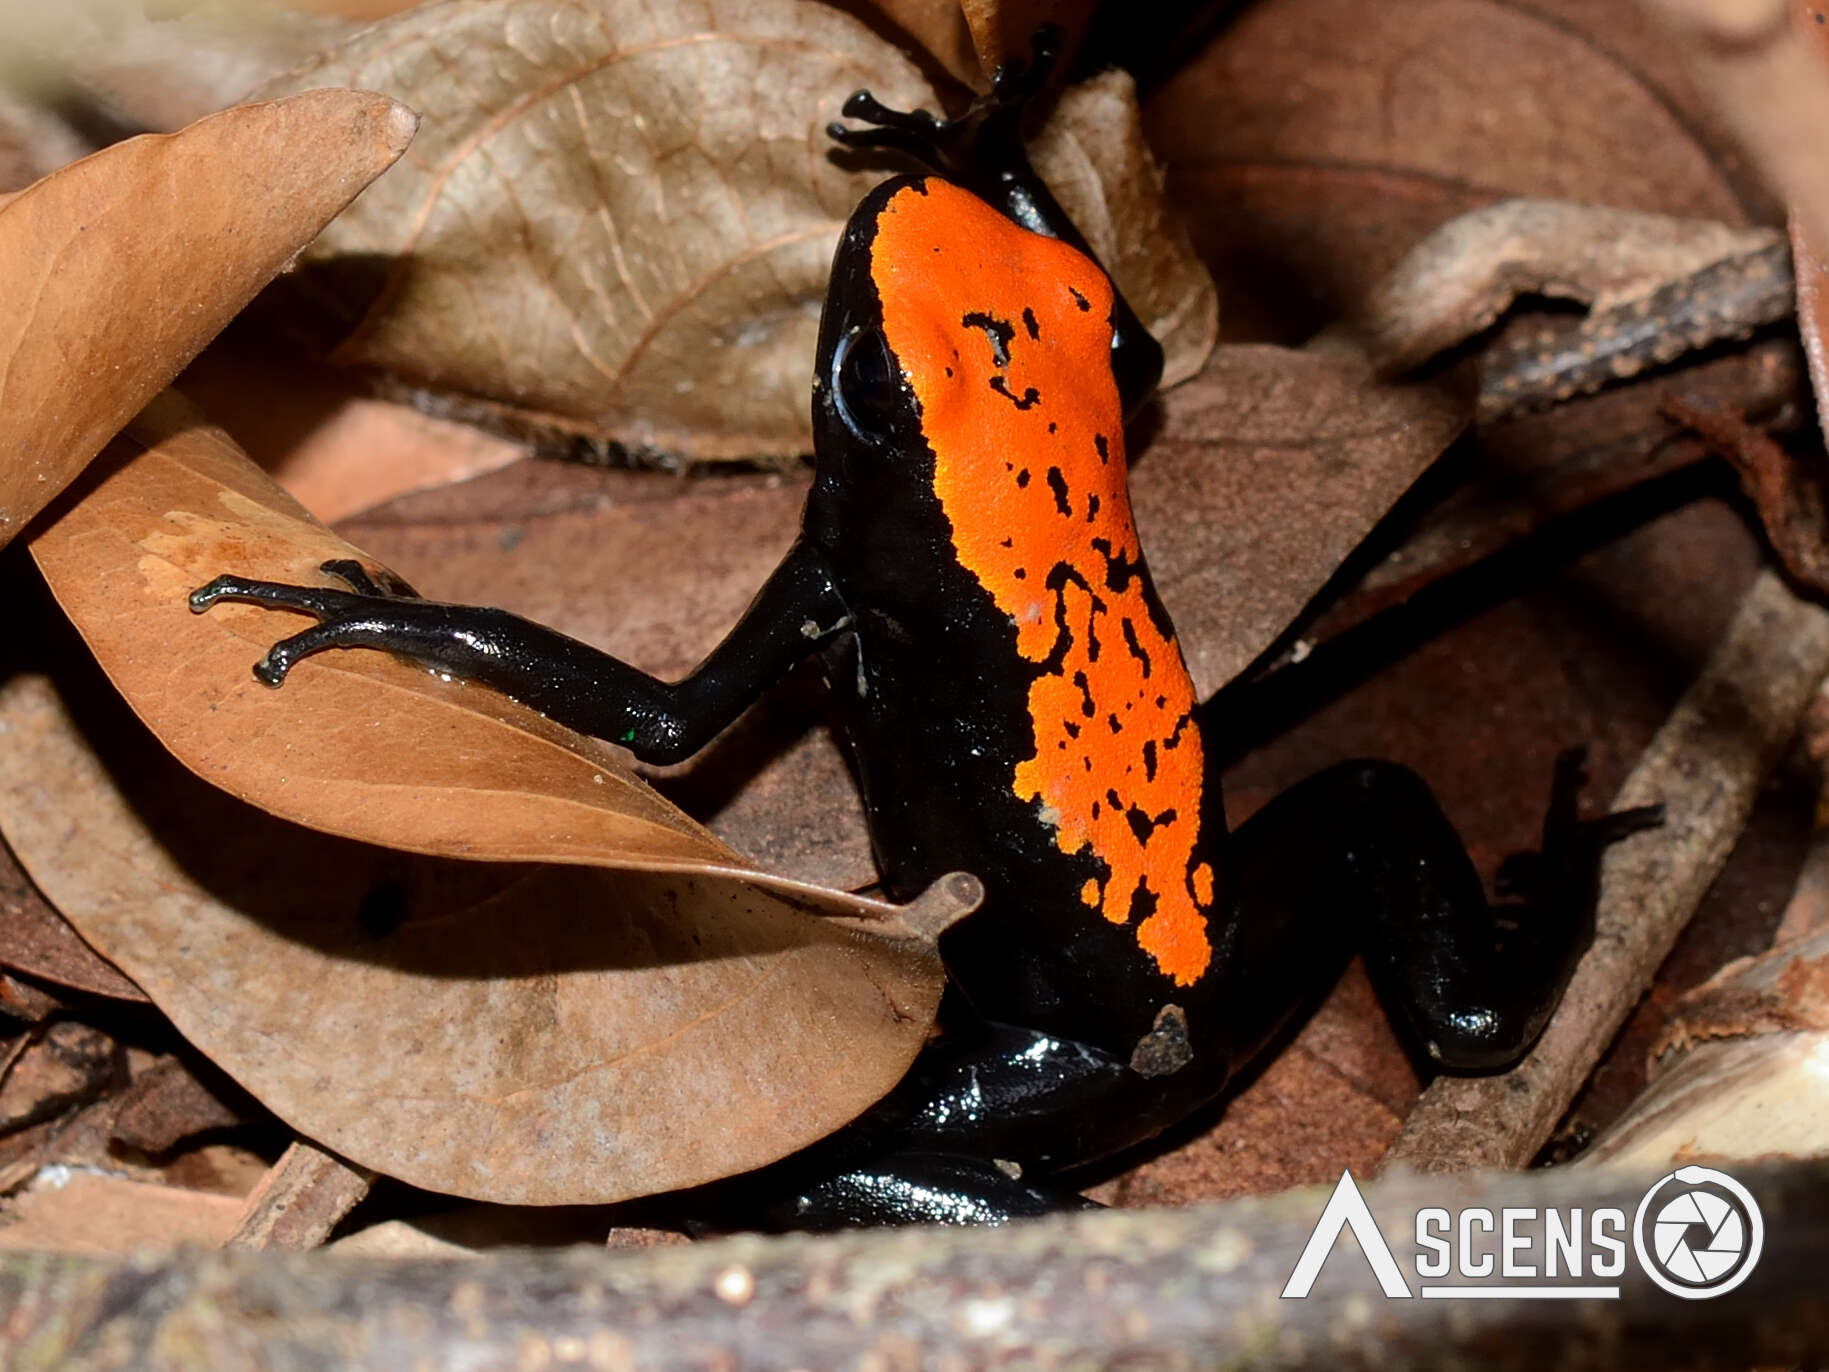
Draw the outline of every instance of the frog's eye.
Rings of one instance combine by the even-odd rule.
[[[831,363],[833,392],[840,417],[855,436],[866,443],[882,443],[891,436],[903,381],[879,328],[857,328],[846,333],[838,344]]]

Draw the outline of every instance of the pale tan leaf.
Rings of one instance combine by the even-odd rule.
[[[87,739],[43,678],[17,677],[0,692],[0,826],[36,881],[92,942],[123,963],[187,1038],[289,1124],[353,1162],[437,1191],[518,1204],[596,1203],[700,1182],[770,1162],[843,1124],[897,1081],[925,1037],[943,981],[929,946],[857,936],[837,921],[811,919],[768,892],[724,879],[415,858],[314,833],[258,814],[184,772],[130,721],[86,708]]]
[[[132,139],[47,176],[0,208],[0,543],[16,534],[196,352],[358,192],[398,157],[416,127],[413,113],[383,96],[351,91],[321,91],[217,114],[176,135]]]
[[[363,197],[305,257],[312,283],[349,314],[337,360],[379,367],[429,385],[487,398],[536,423],[704,457],[799,453],[810,447],[808,375],[833,246],[852,205],[881,173],[844,171],[829,158],[826,128],[852,90],[867,85],[891,106],[935,106],[934,93],[896,50],[852,18],[807,0],[704,0],[656,6],[640,0],[455,0],[384,21],[285,81],[288,89],[339,83],[379,88],[410,102],[426,116],[426,132],[408,165]]]

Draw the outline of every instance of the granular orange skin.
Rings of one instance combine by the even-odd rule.
[[[1023,229],[970,193],[934,178],[895,193],[878,218],[871,259],[888,345],[921,406],[923,432],[935,456],[934,488],[951,529],[955,554],[1015,624],[1020,656],[1042,667],[1027,696],[1037,751],[1016,766],[1011,784],[1017,798],[1037,805],[1065,854],[1089,847],[1105,869],[1102,879],[1086,881],[1081,898],[1114,924],[1136,923],[1137,943],[1178,986],[1194,983],[1211,961],[1206,917],[1215,892],[1212,868],[1196,860],[1204,774],[1193,687],[1174,637],[1159,630],[1145,599],[1138,542],[1128,501],[1121,406],[1110,362],[1112,289],[1099,267],[1071,246]]]

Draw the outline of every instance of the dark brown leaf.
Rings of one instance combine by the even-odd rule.
[[[114,999],[144,1002],[144,994],[112,965],[95,953],[34,888],[4,845],[0,843],[0,964],[50,982]]]
[[[119,1050],[113,1039],[98,1029],[69,1020],[52,1024],[11,1061],[0,1083],[0,1133],[9,1133],[60,1115],[97,1097],[121,1071]]]
[[[163,1155],[188,1138],[205,1131],[237,1125],[258,1112],[233,1088],[213,1090],[196,1076],[181,1058],[167,1055],[135,1074],[130,1085],[121,1094],[113,1124],[112,1143],[149,1156]]]

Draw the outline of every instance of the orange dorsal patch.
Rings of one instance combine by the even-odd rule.
[[[935,490],[952,529],[956,555],[1015,623],[1019,654],[1044,668],[1028,695],[1037,752],[1015,768],[1011,789],[1054,826],[1063,853],[1091,849],[1106,873],[1085,885],[1081,898],[1117,925],[1134,921],[1138,944],[1177,985],[1195,982],[1211,960],[1206,915],[1215,891],[1213,870],[1196,860],[1204,764],[1191,683],[1174,637],[1159,630],[1147,606],[1127,489],[1121,407],[1110,363],[1112,289],[1099,267],[1067,244],[1022,229],[964,189],[933,179],[892,196],[879,218],[871,256],[887,341],[922,407],[922,428],[935,457]]]

